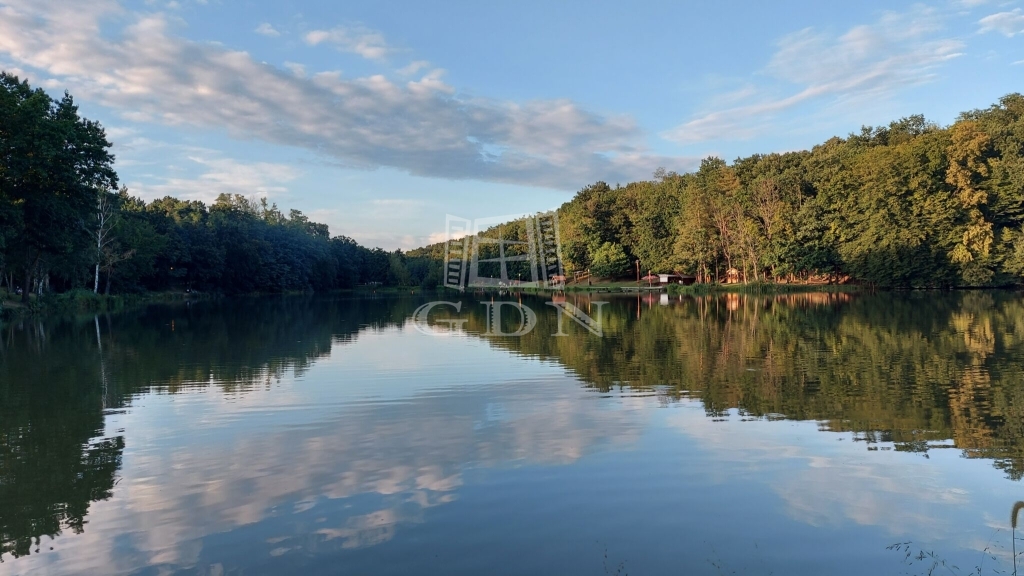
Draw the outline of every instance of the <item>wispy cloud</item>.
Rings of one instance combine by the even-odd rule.
[[[155,178],[147,182],[128,182],[131,193],[147,199],[153,199],[168,196],[191,200],[199,200],[209,203],[222,194],[264,197],[281,197],[289,192],[287,184],[300,176],[300,171],[289,165],[264,162],[242,162],[234,159],[212,156],[210,150],[191,150],[191,154],[185,157],[190,169],[199,169],[199,175],[192,177],[171,177]]]
[[[1013,10],[1001,12],[990,15],[983,18],[979,21],[980,28],[979,32],[983,33],[994,31],[1001,33],[1008,37],[1024,32],[1024,13],[1019,7]]]
[[[253,32],[263,35],[272,37],[276,37],[280,36],[280,32],[274,28],[271,24],[267,23],[261,23]]]
[[[794,519],[812,526],[826,526],[849,520],[859,525],[883,527],[893,534],[913,534],[932,539],[947,538],[963,532],[952,520],[954,510],[969,504],[970,498],[960,487],[930,470],[921,470],[913,483],[897,480],[912,475],[902,469],[911,465],[907,460],[882,460],[851,442],[825,444],[820,437],[797,443],[770,423],[760,422],[742,426],[723,425],[705,417],[703,404],[691,401],[683,404],[683,408],[671,416],[670,424],[689,437],[714,450],[721,466],[741,462],[745,472],[756,474],[756,481],[764,483],[781,497],[785,512]],[[787,475],[772,475],[766,468],[787,461]],[[815,423],[801,422],[792,425],[808,427],[808,434],[822,434],[814,430]]]
[[[319,29],[308,32],[304,38],[307,44],[315,46],[324,43],[331,44],[341,51],[354,53],[368,59],[383,59],[396,50],[387,44],[384,37],[381,33],[373,31],[361,26],[352,27],[338,26],[330,29]]]
[[[412,62],[406,66],[398,70],[398,73],[404,75],[411,75],[415,74],[421,70],[430,67],[430,62],[423,60],[419,60]]]
[[[439,68],[400,84],[382,75],[348,79],[336,72],[309,74],[293,63],[287,70],[254,60],[248,53],[227,49],[222,44],[190,41],[172,34],[170,20],[161,14],[130,14],[112,0],[100,1],[72,14],[55,0],[8,0],[0,10],[0,52],[18,66],[35,71],[37,83],[49,81],[81,98],[108,106],[129,120],[205,129],[223,129],[233,136],[312,150],[344,166],[368,168],[394,167],[415,175],[524,184],[572,190],[594,180],[625,181],[649,176],[658,165],[682,170],[690,166],[685,159],[654,156],[643,146],[644,134],[630,117],[604,115],[586,110],[570,100],[505,101],[461,94],[443,81]],[[354,43],[367,57],[379,57],[389,51],[385,42],[365,39]],[[129,22],[112,37],[103,36],[100,23]],[[328,31],[307,41],[334,42],[345,35]]]
[[[810,28],[783,37],[776,45],[776,50],[761,74],[767,82],[760,83],[760,89],[752,94],[749,85],[742,94],[725,95],[715,101],[728,100],[741,103],[710,110],[667,132],[666,138],[685,144],[721,139],[750,139],[775,128],[774,122],[780,114],[801,105],[829,105],[838,101],[875,100],[893,95],[900,90],[934,80],[938,65],[960,55],[964,44],[958,40],[935,37],[941,30],[938,16],[930,9],[919,7],[908,13],[886,13],[874,24],[856,26],[837,36]]]
[[[304,65],[298,63],[290,62],[285,62],[283,65],[285,69],[289,70],[293,75],[299,78],[304,78],[306,75],[306,70]]]

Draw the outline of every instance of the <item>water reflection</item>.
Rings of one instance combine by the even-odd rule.
[[[90,366],[78,364],[82,352],[69,341],[56,348],[50,349],[47,329],[39,322],[20,329],[6,327],[0,371],[0,560],[6,555],[23,556],[40,546],[40,536],[55,536],[66,530],[80,534],[84,529],[91,502],[110,497],[121,462],[124,440],[121,435],[101,436],[104,423],[102,387],[98,385],[98,360],[93,350]]]
[[[182,308],[155,307],[140,315],[82,319],[51,324],[33,320],[5,325],[0,333],[0,493],[0,552],[19,557],[40,546],[40,536],[54,537],[67,530],[81,534],[91,502],[110,498],[125,447],[123,434],[104,435],[106,409],[124,407],[131,397],[155,386],[172,394],[183,387],[215,383],[224,391],[253,389],[291,368],[298,375],[316,358],[328,353],[333,335],[340,340],[353,337],[362,328],[386,325],[393,314],[402,315],[403,309],[391,302],[367,301],[357,308],[335,305],[330,324],[309,321],[325,311],[308,299],[259,301],[260,314],[253,314],[252,302],[230,303],[211,312],[211,305]]]
[[[931,293],[897,295],[795,294],[771,297],[742,296],[683,298],[667,306],[651,306],[615,299],[604,309],[608,316],[605,338],[549,338],[555,330],[552,315],[541,316],[539,328],[522,339],[497,340],[495,344],[526,354],[553,359],[575,371],[583,381],[604,391],[624,383],[639,389],[667,385],[669,397],[699,398],[712,418],[734,408],[749,416],[821,421],[825,430],[856,432],[857,439],[867,443],[894,442],[896,450],[923,452],[952,444],[969,457],[990,458],[1013,479],[1020,479],[1024,470],[1022,359],[1024,354],[1024,300],[1017,293],[969,292],[939,295]]]
[[[565,296],[588,314],[603,300],[604,339],[568,322],[560,339],[554,310],[532,295],[507,295],[538,310],[538,327],[522,338],[487,337],[486,308],[469,296],[464,303],[465,331],[436,339],[413,331],[409,318],[424,298],[272,298],[147,309],[144,313],[3,326],[0,371],[0,572],[41,569],[56,573],[303,572],[344,557],[348,566],[383,573],[416,572],[416,555],[467,550],[467,543],[437,541],[448,537],[477,538],[480,555],[452,573],[477,573],[509,549],[498,541],[511,535],[494,520],[576,503],[549,524],[554,528],[605,538],[645,510],[642,532],[656,541],[664,530],[698,531],[711,540],[734,541],[737,526],[756,511],[765,532],[790,539],[825,537],[800,527],[876,526],[885,531],[839,549],[885,565],[883,539],[908,536],[977,551],[1005,521],[987,512],[1006,490],[992,464],[1014,481],[1022,475],[1020,364],[1024,301],[1017,294],[977,293],[940,295],[795,294],[776,297]],[[558,573],[578,567],[584,551],[548,557],[515,558],[515,569],[536,560],[535,572]],[[696,519],[668,514],[665,510],[701,506],[701,500],[736,505]],[[663,573],[662,554],[633,543],[630,562]],[[616,479],[646,489],[644,496],[615,490]],[[691,554],[709,556],[707,548],[689,544]],[[465,526],[492,526],[467,536]]]

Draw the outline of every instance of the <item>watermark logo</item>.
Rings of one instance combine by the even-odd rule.
[[[412,316],[413,326],[422,333],[429,335],[436,335],[446,332],[454,332],[458,329],[463,329],[465,324],[469,320],[463,319],[435,319],[432,325],[428,320],[428,316],[434,308],[445,307],[453,308],[457,314],[462,311],[462,302],[432,301],[418,307],[414,312]],[[447,325],[447,330],[440,330],[436,327],[440,325]]]
[[[496,289],[500,293],[521,287],[560,291],[566,288],[566,276],[562,259],[557,212],[551,211],[527,216],[506,216],[472,219],[446,215],[445,239],[444,286],[463,292],[467,289]],[[538,313],[520,301],[490,301],[480,303],[485,309],[483,336],[523,337],[530,333],[538,326]],[[413,314],[413,326],[423,334],[438,335],[464,330],[468,319],[451,318],[451,312],[463,313],[463,302],[435,301],[420,306]],[[591,302],[591,310],[596,307],[596,315],[592,316],[561,298],[544,303],[556,314],[557,330],[552,336],[566,336],[564,319],[569,318],[592,335],[603,337],[602,308],[608,302]],[[427,319],[435,308],[439,310],[432,322]],[[440,319],[441,309],[447,310],[449,317]]]
[[[532,332],[538,325],[538,315],[532,308],[520,302],[503,300],[505,301],[487,301],[478,303],[485,308],[482,336],[522,337]],[[468,319],[450,316],[453,310],[456,314],[463,312],[463,301],[432,301],[422,305],[415,310],[412,316],[412,326],[423,334],[435,336],[465,331]],[[597,310],[594,318],[571,303],[550,301],[544,304],[553,308],[556,314],[557,330],[550,336],[561,337],[570,335],[564,330],[564,319],[568,318],[595,336],[603,337],[602,309],[608,302],[592,302],[591,306]],[[503,308],[514,312],[509,313],[515,320],[511,326],[502,322],[502,319],[511,317],[502,315]],[[436,309],[446,309],[449,317],[440,317],[440,311],[432,319],[430,315]]]
[[[597,310],[596,319],[584,312],[579,308],[572,304],[567,302],[556,302],[552,301],[545,304],[554,307],[558,311],[557,318],[557,331],[553,336],[568,336],[563,330],[563,319],[566,315],[575,322],[584,328],[593,335],[603,338],[602,312],[602,308],[608,302],[592,302],[592,306],[596,307]]]
[[[557,212],[551,211],[523,217],[496,217],[471,220],[451,215],[446,216],[445,245],[444,286],[460,290],[471,288],[498,288],[518,286],[557,289],[564,288],[566,280],[561,253]]]

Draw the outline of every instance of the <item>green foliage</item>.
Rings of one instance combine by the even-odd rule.
[[[944,129],[916,115],[841,138],[834,138],[808,151],[752,156],[729,163],[717,158],[706,158],[695,173],[680,175],[659,170],[653,180],[612,188],[602,182],[586,187],[560,209],[564,257],[569,271],[592,266],[598,249],[607,243],[620,245],[631,260],[639,258],[643,270],[694,274],[700,283],[722,282],[731,268],[742,282],[852,282],[890,288],[1019,285],[1024,275],[1024,98],[1014,93],[988,109],[964,113],[955,124]]]
[[[87,257],[93,232],[97,190],[116,187],[117,177],[112,167],[113,157],[109,152],[110,145],[100,124],[79,117],[73,99],[67,93],[57,102],[40,89],[32,90],[27,83],[0,71],[0,217],[3,221],[4,263],[19,268],[26,286],[39,279],[42,268],[66,266],[78,257]],[[28,290],[24,290],[24,300],[28,302]]]
[[[608,242],[606,242],[594,251],[590,269],[593,275],[598,277],[613,278],[622,276],[628,273],[630,269],[630,262],[621,245]]]

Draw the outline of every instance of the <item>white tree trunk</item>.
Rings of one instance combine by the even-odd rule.
[[[97,235],[97,244],[96,263],[94,275],[94,294],[98,293],[100,268],[103,260],[103,253],[105,245],[109,242],[107,238],[112,228],[114,212],[113,211],[114,207],[105,190],[98,190],[97,203],[97,216],[98,220]]]
[[[97,262],[95,266],[94,283],[94,294],[98,293],[100,267],[102,256],[104,230],[104,226],[106,223],[106,216],[104,213],[104,204],[101,197],[99,209],[99,226],[97,230],[97,255],[96,253]]]

